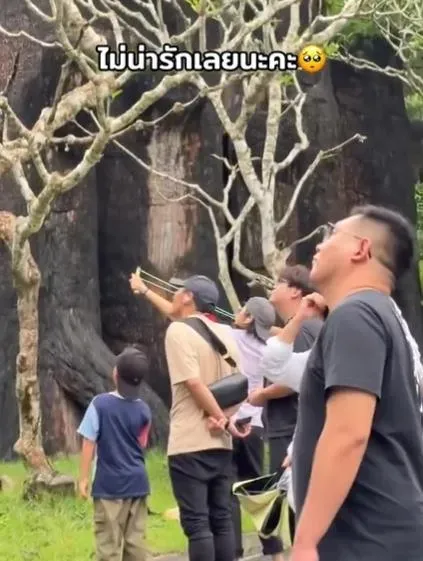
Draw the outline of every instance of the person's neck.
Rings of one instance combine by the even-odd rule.
[[[282,319],[285,323],[289,321],[297,312],[301,303],[301,300],[293,300],[284,310],[283,312],[280,312]]]
[[[364,280],[354,279],[347,279],[344,281],[339,281],[339,279],[326,287],[322,287],[320,292],[325,299],[329,310],[333,309],[346,298],[354,294],[355,293],[369,290],[378,292],[391,296],[391,287],[389,282],[369,278]]]
[[[181,318],[185,318],[196,315],[202,315],[199,311],[194,308],[188,307],[187,308],[183,308],[181,312]]]

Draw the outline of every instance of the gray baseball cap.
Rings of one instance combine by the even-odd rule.
[[[215,308],[219,300],[219,290],[215,282],[203,275],[195,275],[183,280],[179,279],[171,279],[171,283],[184,289],[192,293],[198,307],[203,308],[204,306],[210,310],[210,311]]]
[[[270,329],[276,324],[276,311],[273,305],[264,297],[252,297],[246,302],[245,307],[246,311],[253,317],[255,329],[257,336],[265,342],[270,336]]]

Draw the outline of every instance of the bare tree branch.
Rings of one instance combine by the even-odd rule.
[[[20,191],[27,205],[27,211],[30,212],[30,208],[35,199],[35,196],[28,182],[24,172],[22,164],[18,161],[12,168],[12,172],[15,180],[20,189]]]
[[[242,263],[240,259],[241,247],[241,236],[242,230],[240,227],[236,232],[234,238],[234,252],[233,256],[232,263],[233,268],[245,277],[251,281],[258,281],[259,277],[255,272],[249,269]]]
[[[52,23],[54,20],[54,16],[50,16],[44,12],[39,8],[30,0],[24,0],[24,2],[30,12],[42,21],[46,23]]]
[[[364,142],[366,137],[357,133],[348,139],[334,147],[327,150],[320,150],[307,168],[298,182],[295,188],[287,209],[281,220],[276,224],[275,228],[276,234],[284,227],[285,227],[291,217],[302,190],[307,181],[312,175],[322,160],[327,159],[337,153],[349,144],[355,141]]]
[[[53,48],[58,46],[58,42],[52,42],[44,41],[34,36],[23,30],[15,31],[17,32],[7,30],[4,26],[0,25],[0,33],[7,37],[14,38],[24,38],[45,48]]]
[[[16,129],[16,133],[25,139],[29,137],[30,132],[23,124],[16,114],[10,106],[6,97],[2,95],[0,98],[0,111],[5,113],[13,125]]]
[[[292,164],[299,154],[306,150],[310,144],[308,137],[305,133],[303,119],[303,112],[306,96],[301,90],[300,86],[297,79],[295,79],[295,83],[297,90],[299,93],[292,105],[295,113],[295,125],[297,134],[301,142],[295,144],[283,161],[272,164],[276,176],[281,171],[287,169]]]
[[[0,94],[1,97],[7,97],[16,77],[18,70],[19,63],[20,57],[20,50],[15,54],[12,69],[12,70],[9,75],[4,89],[3,90]]]
[[[315,28],[324,21],[321,16],[304,31],[300,38],[297,48],[298,50],[307,44],[311,41],[315,44],[325,44],[339,33],[348,22],[350,20],[359,16],[361,8],[364,2],[363,0],[346,0],[340,12],[332,17],[328,26],[322,32],[315,33]]]

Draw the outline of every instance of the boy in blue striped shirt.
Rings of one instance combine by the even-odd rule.
[[[140,398],[140,388],[148,368],[148,361],[145,355],[135,348],[128,348],[118,356],[113,371],[115,391],[98,395],[92,400],[77,431],[83,438],[80,472],[79,489],[82,497],[88,498],[89,478],[93,458],[96,453],[96,464],[91,493],[94,505],[94,515],[97,561],[144,561],[146,557],[144,542],[147,508],[146,499],[150,492],[150,485],[145,465],[144,450],[146,446],[151,423],[151,412],[149,406]]]

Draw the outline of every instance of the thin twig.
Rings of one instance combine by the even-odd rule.
[[[55,91],[51,112],[47,120],[47,125],[51,125],[55,118],[59,101],[61,99],[65,89],[69,75],[70,69],[72,62],[71,60],[67,60],[61,67],[60,75],[57,87]]]
[[[4,26],[0,25],[0,33],[7,37],[14,38],[24,38],[36,44],[45,48],[54,48],[60,45],[56,42],[50,42],[44,41],[34,36],[23,30],[20,30],[16,32],[7,30]]]
[[[16,77],[18,70],[20,58],[20,49],[15,55],[14,57],[12,69],[11,73],[10,73],[6,83],[5,87],[1,93],[0,92],[0,96],[2,96],[7,97]]]

